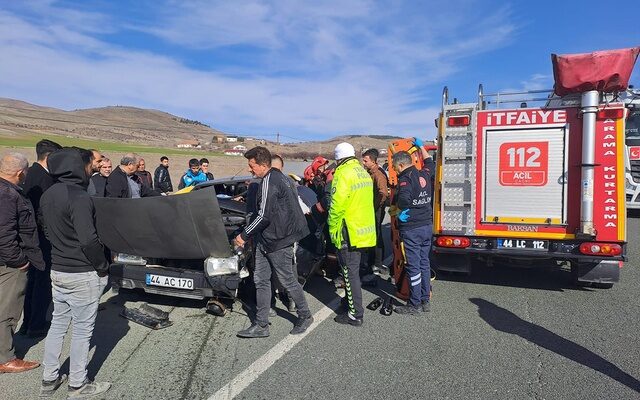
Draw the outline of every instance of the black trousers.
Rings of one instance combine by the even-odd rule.
[[[27,284],[24,302],[24,317],[22,330],[31,331],[39,331],[47,328],[47,315],[52,299],[52,290],[50,274],[50,268],[48,265],[44,272],[34,268],[30,268],[27,275]]]
[[[345,283],[345,288],[348,311],[351,316],[357,318],[362,318],[364,314],[364,309],[362,305],[362,294],[360,276],[360,265],[362,254],[362,250],[354,249],[341,249],[337,252],[339,264],[341,268]]]

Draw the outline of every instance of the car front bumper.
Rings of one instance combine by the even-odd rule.
[[[141,289],[148,293],[195,299],[206,299],[220,296],[227,297],[235,297],[241,279],[239,273],[209,277],[202,271],[188,269],[172,268],[156,265],[137,265],[114,263],[110,267],[110,279],[114,288],[135,289]],[[170,277],[193,279],[193,289],[184,289],[156,286],[147,284],[147,274],[152,274]]]

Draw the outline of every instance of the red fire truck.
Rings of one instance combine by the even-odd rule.
[[[447,87],[443,93],[442,110],[438,120],[438,142],[434,210],[434,267],[440,270],[471,272],[473,263],[536,266],[556,263],[569,265],[578,283],[610,288],[619,278],[619,271],[625,259],[626,237],[626,173],[625,120],[628,111],[622,101],[615,101],[613,93],[624,92],[640,48],[553,57],[555,83],[554,94],[537,98],[541,92],[485,94],[480,84],[477,102],[450,104]],[[554,106],[550,99],[560,99],[577,94],[580,103],[572,106]],[[536,101],[544,103],[541,107],[528,106]],[[503,108],[510,103],[519,108]]]

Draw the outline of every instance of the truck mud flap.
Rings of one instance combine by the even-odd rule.
[[[620,269],[620,261],[608,260],[602,260],[604,261],[590,263],[586,262],[578,262],[572,265],[572,271],[578,283],[593,283],[605,285],[611,285],[614,283],[619,281]]]

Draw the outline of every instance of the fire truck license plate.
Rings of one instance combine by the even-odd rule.
[[[544,240],[518,239],[497,239],[498,248],[515,249],[521,249],[544,250],[548,250],[548,241]]]

